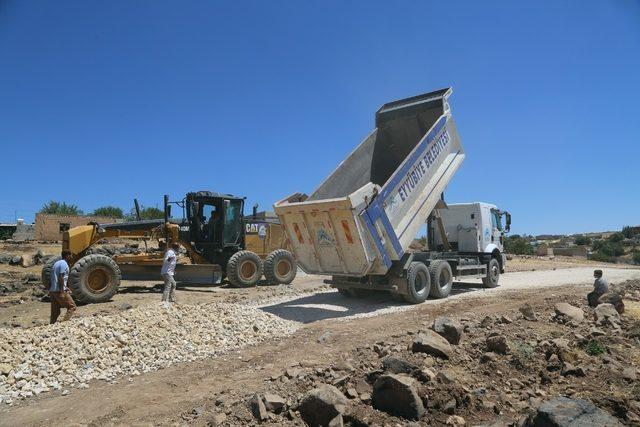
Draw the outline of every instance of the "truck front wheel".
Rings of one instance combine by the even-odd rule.
[[[452,290],[453,276],[451,267],[447,261],[441,260],[435,260],[429,264],[429,270],[431,277],[431,283],[430,296],[438,299],[447,297]]]
[[[229,260],[227,266],[226,273],[229,281],[233,287],[241,288],[242,287],[252,287],[257,285],[263,273],[263,265],[261,259],[253,252],[245,250],[235,253]]]
[[[496,258],[492,258],[487,265],[487,272],[486,276],[482,279],[484,287],[489,288],[493,288],[497,287],[500,275],[500,264]]]
[[[421,262],[411,262],[407,271],[407,294],[402,295],[407,303],[418,304],[424,302],[427,298],[430,292],[431,287],[431,283],[429,271],[426,265]]]

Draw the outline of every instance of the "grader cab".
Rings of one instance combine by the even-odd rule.
[[[159,280],[164,251],[168,244],[177,242],[182,248],[175,273],[176,281],[180,283],[203,284],[219,284],[226,277],[233,287],[248,287],[257,285],[264,273],[267,282],[273,284],[290,284],[295,277],[298,268],[292,254],[286,249],[288,242],[276,217],[257,212],[255,207],[252,215],[244,216],[244,199],[232,195],[205,191],[187,193],[185,198],[179,201],[170,202],[168,196],[164,196],[164,219],[139,220],[126,222],[103,224],[91,223],[85,226],[75,227],[64,233],[62,248],[72,251],[73,258],[70,264],[69,285],[75,299],[82,303],[107,302],[117,291],[121,280]],[[98,252],[95,245],[106,240],[128,238],[157,241],[158,249],[134,255],[130,254],[115,255],[111,257]],[[48,286],[52,265],[60,258],[54,258],[42,270],[43,285]],[[171,213],[173,205],[182,210],[182,219],[172,218]]]

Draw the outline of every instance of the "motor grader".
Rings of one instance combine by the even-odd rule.
[[[155,280],[160,278],[160,271],[166,247],[175,242],[182,246],[175,272],[177,283],[204,284],[220,284],[225,277],[233,287],[249,287],[257,285],[263,275],[270,284],[290,284],[295,277],[298,268],[292,255],[286,248],[288,243],[276,216],[257,212],[257,204],[253,209],[253,215],[244,216],[244,199],[233,195],[205,191],[189,192],[183,200],[170,202],[168,196],[164,195],[164,219],[140,220],[138,205],[136,201],[137,220],[126,222],[103,224],[93,223],[83,226],[74,227],[63,233],[62,249],[70,250],[73,256],[70,266],[68,284],[75,300],[81,303],[94,303],[108,301],[117,292],[121,279],[136,280]],[[111,257],[99,253],[95,245],[106,240],[125,238],[157,241],[158,249],[136,254],[122,254]],[[48,288],[52,266],[58,257],[49,261],[42,270],[43,284]],[[172,205],[182,209],[182,219],[171,218]]]

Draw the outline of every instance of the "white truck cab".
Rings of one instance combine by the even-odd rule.
[[[500,211],[495,205],[482,202],[450,204],[445,208],[435,210],[443,221],[446,239],[454,250],[464,253],[493,253],[497,252],[501,254],[504,252],[504,234],[509,231],[510,223],[510,216],[508,212]],[[434,231],[435,243],[436,248],[445,246],[439,229],[437,226]],[[507,224],[503,225],[502,220],[505,215]]]

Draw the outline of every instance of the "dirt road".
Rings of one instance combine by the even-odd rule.
[[[265,385],[289,366],[332,366],[355,349],[402,335],[407,328],[428,324],[437,315],[474,316],[515,310],[524,302],[540,302],[564,296],[583,298],[583,286],[591,283],[591,267],[546,271],[523,272],[503,274],[500,288],[485,290],[476,283],[456,283],[452,297],[442,300],[430,300],[418,306],[408,306],[392,302],[383,295],[360,299],[345,299],[336,292],[327,290],[316,277],[300,278],[300,287],[308,292],[296,295],[280,295],[273,289],[268,292],[271,302],[260,303],[267,295],[259,295],[259,289],[245,302],[259,305],[265,312],[303,324],[294,335],[275,337],[272,341],[229,353],[221,357],[182,364],[128,379],[123,377],[116,385],[95,381],[85,390],[73,389],[69,396],[61,396],[59,392],[51,392],[0,409],[0,425],[69,425],[74,423],[99,425],[147,423],[157,424],[184,423],[186,415],[201,407],[213,410],[219,405],[213,401],[223,396],[228,400],[244,399],[249,392],[262,390]],[[605,270],[605,276],[613,283],[640,278],[640,269],[612,269]],[[235,301],[239,298],[237,292],[217,290],[210,293]],[[192,422],[203,425],[203,419]]]
[[[331,290],[300,298],[288,299],[278,303],[266,304],[263,309],[284,319],[307,323],[314,322],[325,319],[345,319],[380,315],[394,312],[417,309],[418,306],[390,302],[386,293],[361,299],[347,299],[338,293]],[[485,289],[480,280],[455,283],[452,292],[448,298],[444,300],[429,299],[422,305],[434,305],[453,302],[460,299],[471,298],[498,297],[502,292],[530,289],[550,288],[554,287],[588,285],[593,283],[592,274],[594,270],[589,267],[579,267],[556,270],[547,270],[507,273],[502,275],[500,279],[500,287],[493,289]],[[640,269],[623,269],[613,268],[604,270],[604,276],[613,284],[627,280],[640,278]]]

